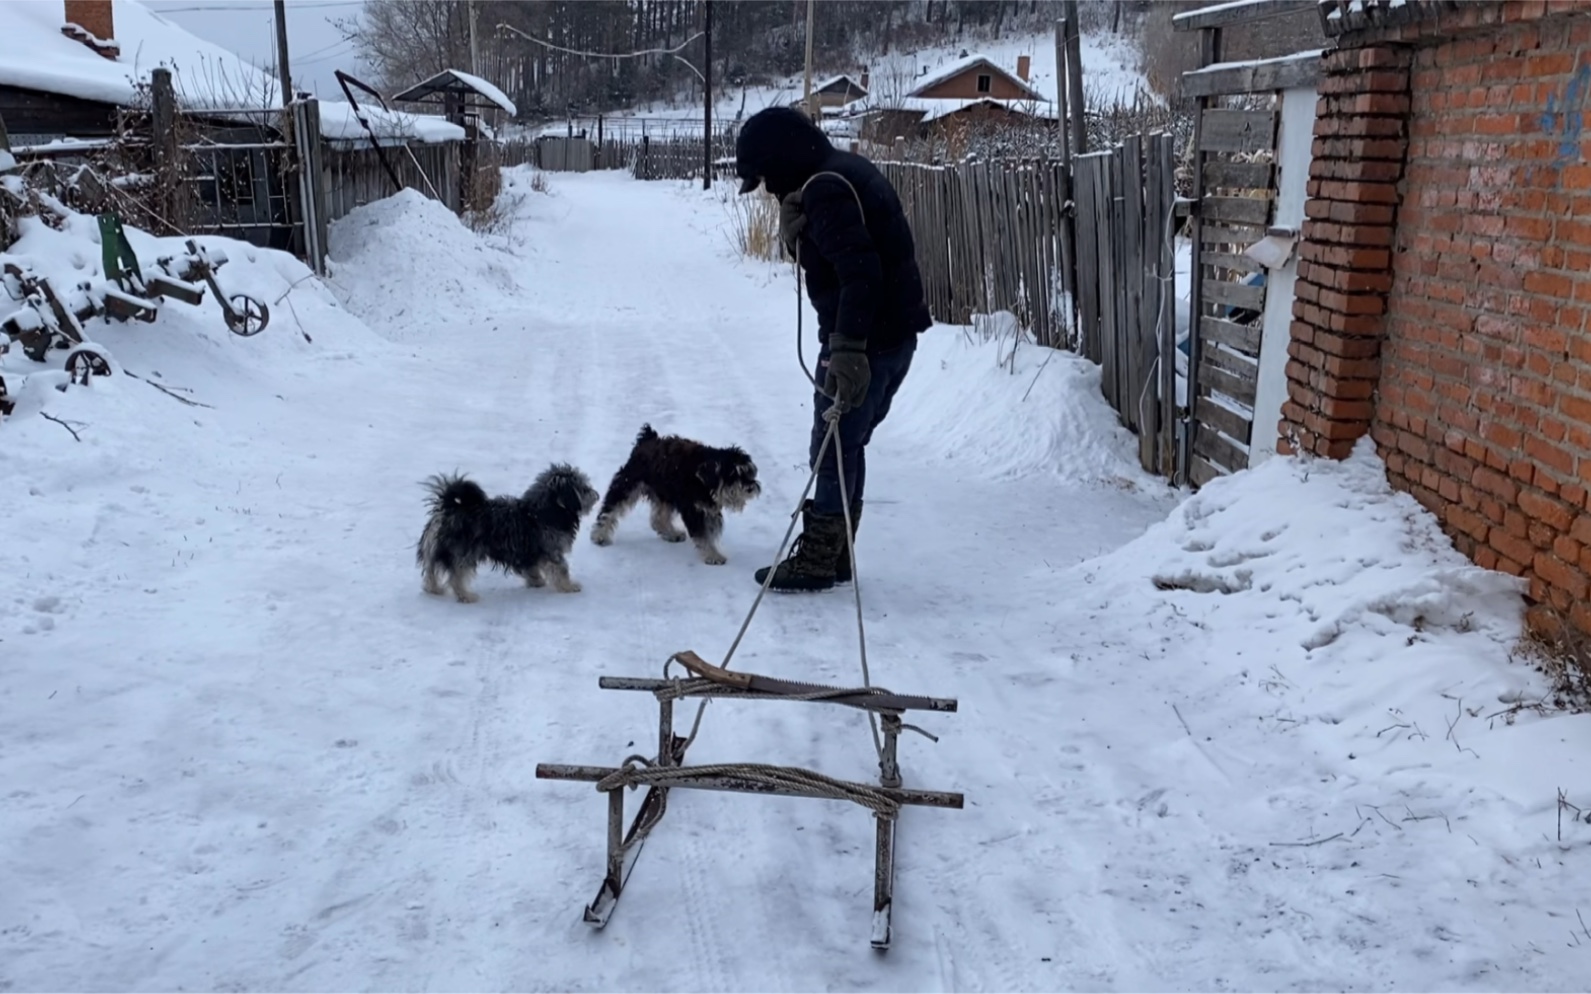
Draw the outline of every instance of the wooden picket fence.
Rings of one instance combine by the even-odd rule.
[[[1043,344],[1065,348],[1075,343],[1063,286],[1063,249],[1072,223],[1065,209],[1070,194],[1065,168],[1054,159],[1013,162],[971,162],[948,167],[885,161],[877,164],[899,194],[913,232],[930,309],[937,320],[957,324],[971,323],[973,315],[1009,311]]]
[[[703,144],[700,137],[690,138],[641,136],[627,141],[626,160],[634,178],[645,180],[694,179],[701,178],[703,167]],[[733,135],[726,131],[718,131],[713,137],[714,176],[723,176],[733,173],[732,166],[726,165],[734,156]]]
[[[1102,392],[1130,430],[1138,434],[1140,462],[1146,470],[1170,477],[1176,471],[1177,421],[1175,366],[1176,342],[1173,221],[1176,200],[1173,138],[1167,134],[1129,137],[1111,150],[1079,156],[1074,160],[1077,234],[1076,298],[1081,330],[1080,353],[1102,366]]]

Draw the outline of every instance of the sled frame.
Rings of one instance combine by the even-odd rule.
[[[903,788],[898,758],[898,738],[905,725],[901,715],[910,709],[954,714],[958,706],[956,700],[827,687],[723,670],[686,651],[671,657],[697,676],[692,680],[599,677],[599,689],[652,692],[659,702],[657,760],[649,765],[690,774],[683,761],[689,740],[674,734],[674,700],[723,697],[747,700],[789,700],[836,704],[866,710],[879,716],[883,739],[879,760],[879,786],[839,780],[841,786],[878,792],[901,806],[921,806],[960,810],[965,805],[962,793]],[[726,772],[714,772],[679,780],[671,786],[649,786],[627,830],[625,824],[624,786],[608,786],[606,867],[595,898],[584,908],[583,921],[600,931],[611,919],[646,838],[666,812],[670,789],[699,789],[755,794],[836,799],[831,795],[794,784],[771,784]],[[897,816],[875,812],[874,900],[869,941],[873,949],[886,952],[893,940],[894,863]],[[536,779],[600,784],[625,768],[544,763],[536,765]],[[807,773],[794,767],[777,767],[780,771]]]

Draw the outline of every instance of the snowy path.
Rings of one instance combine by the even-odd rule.
[[[23,558],[0,588],[16,613],[0,625],[6,673],[0,705],[0,989],[764,990],[1271,989],[1398,987],[1571,987],[1584,954],[1530,952],[1517,942],[1570,900],[1551,868],[1510,873],[1519,845],[1436,849],[1440,820],[1364,825],[1364,849],[1274,846],[1354,827],[1358,790],[1517,814],[1502,786],[1465,787],[1441,758],[1346,775],[1333,726],[1382,705],[1308,700],[1298,732],[1254,732],[1243,709],[1286,696],[1266,670],[1295,660],[1266,642],[1277,608],[1229,623],[1250,645],[1186,619],[1214,594],[1158,594],[1107,557],[1172,510],[1173,499],[1115,457],[1122,443],[1069,358],[1041,373],[1034,401],[971,416],[971,398],[1023,390],[952,329],[935,329],[872,455],[861,561],[874,680],[895,690],[959,697],[961,713],[922,721],[943,741],[902,740],[908,783],[967,793],[965,811],[907,810],[898,833],[896,947],[883,958],[866,948],[871,895],[871,818],[842,803],[677,791],[605,933],[578,920],[601,875],[605,805],[589,786],[534,781],[536,762],[609,763],[652,746],[656,708],[649,697],[598,691],[598,674],[652,675],[679,648],[719,659],[756,591],[748,575],[773,552],[804,480],[809,393],[795,365],[789,275],[734,259],[712,201],[674,187],[597,174],[556,178],[554,197],[528,200],[516,258],[470,246],[462,230],[342,232],[351,261],[334,278],[384,343],[335,324],[332,305],[299,315],[320,344],[261,373],[244,373],[235,341],[197,356],[152,339],[137,359],[206,386],[214,412],[151,401],[121,384],[103,399],[150,422],[108,429],[96,463],[50,439],[29,486],[6,484]],[[571,560],[581,595],[525,590],[489,573],[474,606],[422,596],[412,558],[424,476],[459,467],[496,491],[518,490],[551,459],[576,461],[602,489],[642,423],[750,450],[762,468],[766,496],[726,525],[724,568],[655,539],[635,511],[606,550],[581,537]],[[691,761],[781,761],[867,781],[875,770],[864,718],[835,708],[719,703],[710,708]],[[857,678],[848,594],[766,601],[736,664],[752,671],[845,684]],[[1213,575],[1264,567],[1265,548],[1221,559],[1190,523],[1185,556]],[[1510,930],[1495,925],[1501,893],[1545,892]],[[1405,894],[1384,878],[1432,878]]]

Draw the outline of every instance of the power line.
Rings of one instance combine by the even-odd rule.
[[[354,43],[352,39],[342,39],[319,49],[314,50],[301,57],[294,59],[295,64],[304,64],[315,61],[316,57]],[[332,57],[339,53],[333,53]]]
[[[567,48],[531,35],[520,29],[505,23],[500,23],[497,30],[511,32],[529,41],[563,53],[585,57],[616,60],[635,58],[656,54],[667,55],[687,66],[705,83],[705,78],[701,70],[677,54],[706,33],[699,31],[675,47],[666,49],[658,48],[641,50],[624,53],[604,53]]]
[[[270,10],[274,7],[270,2],[258,3],[234,3],[202,5],[183,7],[150,7],[153,12],[159,14],[193,12],[214,12]],[[366,0],[310,0],[310,2],[294,3],[290,5],[294,10],[363,6]]]

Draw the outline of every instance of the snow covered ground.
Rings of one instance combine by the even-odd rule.
[[[0,604],[0,989],[552,990],[1579,989],[1591,968],[1585,888],[1591,829],[1556,797],[1591,808],[1591,718],[1502,713],[1546,690],[1529,666],[1509,660],[1521,617],[1514,581],[1470,567],[1366,450],[1341,465],[1277,459],[1188,497],[1142,475],[1085,362],[1023,348],[1012,374],[960,329],[935,328],[871,454],[869,506],[859,545],[874,681],[895,691],[958,697],[960,713],[919,719],[941,742],[906,736],[901,755],[908,785],[966,792],[965,810],[906,809],[900,824],[894,949],[870,951],[871,817],[853,804],[676,791],[604,933],[579,922],[602,872],[604,802],[589,785],[535,781],[536,762],[614,764],[656,735],[651,698],[597,689],[599,674],[654,675],[677,649],[722,658],[805,480],[808,391],[795,364],[790,273],[732,256],[715,194],[608,173],[559,174],[545,196],[511,173],[512,226],[486,242],[413,193],[368,206],[335,227],[330,285],[280,255],[234,247],[222,281],[271,302],[272,326],[252,340],[227,335],[214,308],[170,305],[157,323],[93,329],[123,367],[205,406],[191,407],[126,375],[56,392],[61,376],[11,353],[0,362],[23,403],[0,428]],[[654,538],[637,512],[604,550],[581,537],[571,559],[582,594],[527,590],[488,574],[474,606],[423,595],[413,560],[425,475],[459,467],[497,491],[518,491],[551,459],[572,459],[604,487],[641,422],[749,450],[762,467],[766,495],[727,525],[723,568]],[[787,762],[865,781],[875,773],[864,719],[813,704],[713,705],[689,760]],[[735,664],[760,673],[850,685],[858,679],[848,593],[765,601]],[[89,223],[31,233],[16,251],[55,268],[87,269],[98,256]]]

